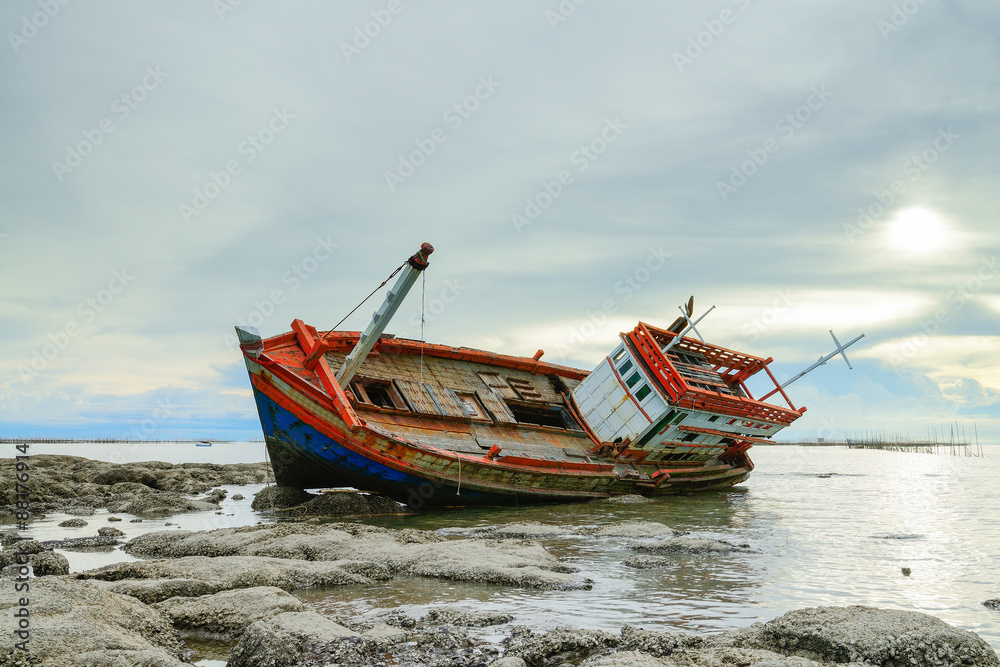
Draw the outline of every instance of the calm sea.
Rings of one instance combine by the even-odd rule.
[[[757,553],[679,556],[667,570],[636,570],[621,564],[630,553],[621,538],[565,537],[543,541],[547,548],[580,568],[595,584],[591,591],[533,591],[403,578],[362,589],[350,588],[308,592],[301,596],[336,614],[364,615],[399,606],[418,616],[431,606],[447,604],[510,612],[518,622],[542,629],[564,625],[617,631],[626,623],[657,629],[709,633],[742,626],[806,606],[859,604],[924,612],[979,634],[1000,651],[1000,612],[987,609],[981,602],[1000,596],[1000,446],[984,446],[984,457],[854,450],[837,447],[774,446],[752,449],[756,469],[747,482],[731,491],[676,497],[645,504],[624,505],[601,502],[529,508],[454,510],[402,518],[376,518],[368,522],[461,534],[473,528],[513,522],[536,521],[568,527],[632,520],[657,521],[696,535],[750,545]],[[181,444],[106,445],[32,445],[31,453],[74,454],[100,460],[234,463],[264,460],[262,443],[217,443],[210,447]],[[118,524],[131,537],[153,530],[181,528],[194,530],[271,521],[248,507],[258,487],[230,487],[230,494],[244,493],[245,501],[224,500],[222,515],[211,512]],[[98,514],[85,529],[57,528],[66,515],[52,515],[33,522],[31,534],[38,539],[94,533],[107,519]],[[131,557],[117,552],[65,553],[75,571]],[[13,457],[13,445],[1,445],[0,457]]]

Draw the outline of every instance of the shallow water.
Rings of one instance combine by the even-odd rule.
[[[859,604],[924,612],[981,635],[1000,650],[1000,613],[981,606],[982,601],[1000,596],[1000,486],[1000,446],[988,446],[983,458],[815,447],[754,447],[756,469],[747,482],[731,491],[675,497],[639,505],[602,502],[523,508],[452,510],[406,517],[377,517],[366,521],[378,525],[427,529],[461,535],[474,528],[513,522],[538,521],[568,528],[627,520],[656,521],[693,534],[751,546],[757,553],[678,556],[667,570],[639,570],[623,566],[631,539],[570,536],[541,540],[549,550],[580,568],[595,583],[591,591],[533,591],[403,577],[373,586],[299,592],[299,596],[339,615],[368,616],[398,606],[419,617],[431,606],[446,604],[509,612],[517,623],[543,629],[563,625],[618,631],[626,622],[653,629],[716,632],[771,618],[805,606]],[[87,529],[61,529],[54,525],[67,517],[53,515],[33,523],[31,534],[38,539],[95,533],[98,525],[116,525],[130,537],[175,523],[192,530],[270,521],[249,509],[253,488],[229,487],[230,494],[244,493],[244,502],[223,501],[223,514],[196,513],[136,524],[106,522],[106,517],[96,515]],[[124,455],[120,446],[88,445],[87,458],[184,461],[198,455],[220,463],[257,461],[263,457],[262,444],[198,447],[191,445],[145,445]],[[96,553],[65,552],[74,571],[130,557],[119,551]],[[77,453],[37,444],[31,453]]]

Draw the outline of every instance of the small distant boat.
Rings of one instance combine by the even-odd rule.
[[[204,447],[208,447],[212,445],[213,444],[209,441],[198,441],[195,446]]]
[[[594,499],[627,494],[654,496],[690,491],[728,488],[746,479],[754,466],[747,453],[754,443],[766,443],[806,411],[795,407],[768,368],[772,360],[702,342],[692,319],[693,299],[681,308],[682,316],[665,329],[639,322],[591,372],[541,361],[542,351],[528,358],[382,335],[386,325],[427,263],[433,247],[426,244],[401,267],[403,272],[364,332],[319,331],[296,318],[291,332],[263,340],[254,327],[236,327],[277,484],[303,488],[348,486],[384,494],[411,507],[507,504]],[[774,382],[774,389],[759,399],[750,394],[745,381],[760,372]],[[764,402],[779,393],[785,405]]]

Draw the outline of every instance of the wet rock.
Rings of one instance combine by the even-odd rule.
[[[751,553],[756,552],[747,544],[736,545],[728,542],[706,538],[688,537],[674,537],[656,541],[630,544],[629,548],[642,553],[657,555],[692,554],[705,554],[720,555],[734,552]]]
[[[120,522],[123,520],[119,517],[115,516],[109,516],[107,519],[108,522]]]
[[[16,564],[25,564],[25,556],[51,551],[51,547],[35,540],[22,540],[7,547],[2,551],[0,551],[0,569]]]
[[[287,667],[300,664],[308,653],[315,652],[325,645],[333,644],[340,645],[342,640],[354,638],[360,640],[358,634],[313,611],[281,613],[273,618],[252,623],[244,632],[239,642],[230,653],[228,667]],[[350,642],[355,645],[361,642]]]
[[[991,599],[983,602],[983,606],[987,607],[987,608],[1000,611],[1000,598]]]
[[[526,522],[522,523],[512,523],[494,527],[481,533],[493,539],[552,539],[574,534],[573,529],[558,525],[535,522]]]
[[[58,524],[59,527],[85,527],[89,524],[85,520],[78,518],[66,520]]]
[[[237,638],[248,625],[260,620],[264,620],[285,612],[300,612],[306,610],[306,606],[299,600],[283,590],[275,587],[254,587],[245,589],[231,590],[198,597],[174,597],[152,605],[166,614],[177,629],[198,630]]]
[[[513,621],[512,615],[495,612],[478,612],[448,607],[441,607],[430,610],[424,619],[424,623],[435,624],[447,624],[466,627],[484,627],[504,624]]]
[[[267,487],[256,494],[251,505],[252,509],[259,511],[264,511],[274,509],[281,509],[301,505],[315,496],[297,488],[275,485]]]
[[[119,529],[112,527],[103,527],[98,529],[98,535],[104,537],[122,537],[126,534]]]
[[[527,667],[527,663],[520,657],[511,656],[509,657],[505,657],[490,663],[490,667]]]
[[[211,558],[200,556],[193,556],[166,560],[140,561],[114,564],[76,574],[77,579],[96,579],[104,581],[174,579],[199,581],[205,584],[198,589],[212,593],[235,589],[270,586],[289,591],[304,588],[329,587],[352,584],[373,584],[372,579],[348,571],[341,563],[323,562],[252,556],[234,556],[226,558]]]
[[[905,576],[910,576],[912,572],[911,568],[907,567],[902,567],[901,569],[901,573]]]
[[[602,631],[558,628],[552,631],[539,635],[526,631],[515,632],[504,642],[506,646],[505,656],[521,657],[531,667],[557,665],[564,662],[576,663],[598,652],[618,647],[620,641],[618,637]]]
[[[383,623],[379,623],[364,632],[363,637],[374,642],[382,648],[409,641],[411,634],[401,627],[394,626]]]
[[[6,547],[15,544],[20,541],[19,532],[14,528],[10,528],[6,530],[0,531],[0,546]]]
[[[221,488],[215,488],[203,499],[207,502],[214,504],[218,504],[227,497],[228,493],[227,491]]]
[[[33,573],[35,577],[39,577],[53,575],[64,575],[69,573],[69,563],[67,559],[64,555],[53,552],[41,552],[43,553],[33,554],[30,558]]]
[[[47,541],[43,543],[49,548],[56,548],[72,550],[77,550],[96,549],[113,547],[122,543],[119,539],[108,536],[90,536],[92,537],[69,538],[62,540]]]
[[[825,662],[865,662],[877,665],[967,665],[971,667],[995,667],[1000,664],[996,654],[982,638],[968,631],[956,628],[932,616],[915,612],[879,609],[861,606],[844,607],[817,607],[790,612],[765,624],[760,628],[757,643],[763,648],[787,655],[795,655]]]
[[[346,561],[343,569],[355,572],[382,572],[389,576],[400,574],[471,582],[566,590],[589,589],[593,583],[574,575],[577,569],[562,563],[538,544],[478,539],[447,539],[430,531],[394,530],[361,524],[343,523],[321,524],[284,523],[237,528],[229,528],[193,533],[189,531],[163,531],[138,537],[127,543],[123,549],[133,555],[145,558],[174,558],[193,555],[218,556],[240,555],[328,562]]]
[[[234,494],[231,499],[234,501],[241,501],[245,499],[245,497],[241,494]]]
[[[624,495],[616,496],[597,501],[602,503],[623,504],[644,504],[654,502],[654,501],[646,497],[634,494],[628,494]]]
[[[144,468],[133,468],[122,465],[114,465],[102,470],[93,476],[93,482],[100,485],[111,486],[120,483],[132,483],[141,484],[155,489],[159,487],[156,476],[151,472]]]
[[[156,490],[141,484],[124,482],[113,485],[110,490],[112,496],[107,502],[106,507],[111,512],[148,515],[155,515],[176,514],[195,511],[218,510],[217,504],[199,500],[193,500],[174,492]]]
[[[393,610],[388,612],[383,613],[377,617],[382,623],[395,627],[407,630],[411,630],[417,625],[418,621],[404,612],[399,610]]]
[[[471,643],[468,632],[465,628],[444,624],[431,626],[419,634],[417,638],[417,647],[425,649],[431,648],[447,652],[454,652],[469,647]]]
[[[393,514],[407,514],[412,512],[396,502],[386,497],[373,494],[350,492],[323,493],[305,503],[305,514],[310,515],[338,517],[343,516]]]
[[[653,656],[641,652],[627,651],[614,653],[610,655],[601,655],[590,658],[581,663],[581,667],[672,667],[677,664],[673,662],[667,663]]]
[[[266,464],[188,464],[176,465],[153,461],[120,465],[73,456],[53,455],[34,455],[32,459],[32,509],[35,514],[58,511],[83,515],[93,514],[95,509],[108,507],[110,511],[128,511],[110,509],[109,500],[123,505],[129,499],[114,495],[111,490],[121,483],[174,495],[201,493],[222,485],[262,483],[265,478]],[[0,464],[0,513],[13,513],[15,499],[13,477],[15,466]],[[177,511],[191,511],[175,500]]]
[[[627,557],[623,562],[625,566],[637,569],[669,569],[678,567],[678,562],[674,559],[661,556],[639,555]]]
[[[32,657],[38,664],[56,667],[87,666],[150,665],[160,667],[183,667],[184,648],[177,633],[163,614],[131,598],[106,591],[91,583],[60,577],[46,577],[31,580],[31,625],[30,648]],[[16,593],[13,586],[0,586],[0,613],[8,619],[19,604],[20,593]],[[0,633],[0,662],[13,657],[15,636],[10,632]],[[1,664],[15,664],[12,660]]]
[[[128,579],[112,582],[95,579],[94,582],[112,592],[131,596],[147,604],[152,604],[176,597],[195,597],[209,595],[218,591],[218,589],[199,579],[190,579],[178,578],[170,579],[133,580]]]
[[[657,522],[639,521],[625,521],[605,525],[584,527],[579,529],[579,533],[599,537],[653,538],[668,535],[679,535],[680,533],[665,525]]]
[[[129,520],[130,523],[140,523],[144,520],[140,518],[134,518]]]
[[[627,625],[621,630],[621,638],[620,649],[628,651],[636,651],[658,657],[668,656],[678,652],[689,651],[700,647],[704,644],[702,638],[684,633],[655,632]]]

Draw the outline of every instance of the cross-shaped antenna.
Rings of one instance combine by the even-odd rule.
[[[681,311],[682,315],[689,325],[688,329],[692,330],[703,343],[704,339],[700,333],[697,329],[695,325],[696,323],[692,322],[686,309],[682,306],[678,306],[679,310]]]
[[[852,345],[864,337],[863,333],[842,346],[832,330],[829,330],[837,348],[834,352],[822,357],[816,362],[781,385],[782,390],[793,382],[807,374],[819,366],[826,364],[826,362],[839,354],[843,357],[849,368],[853,369],[845,353],[846,348]]]
[[[683,306],[678,306],[688,324],[686,328],[676,336],[663,348],[663,352],[665,352],[682,339],[688,331],[693,330],[704,343],[704,340],[694,326],[708,315],[716,306],[713,305],[703,314],[694,321],[691,320],[688,313]]]

